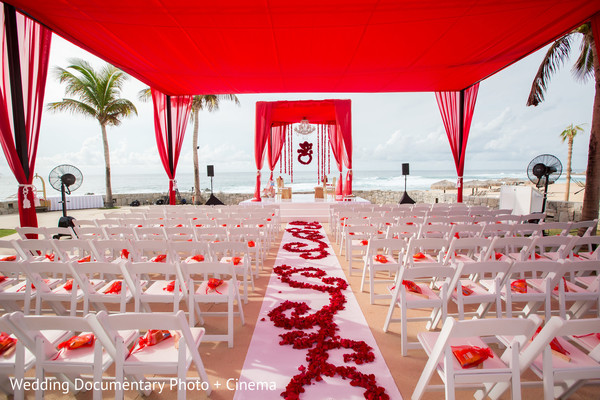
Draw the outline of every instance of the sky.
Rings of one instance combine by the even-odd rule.
[[[201,172],[206,164],[213,164],[216,171],[255,171],[254,150],[255,102],[263,101],[342,98],[352,100],[352,113],[354,157],[354,170],[401,170],[401,163],[410,163],[411,170],[454,170],[454,163],[434,93],[323,93],[238,95],[241,107],[225,101],[217,112],[202,111],[200,115],[199,152]],[[594,92],[593,81],[583,84],[575,81],[570,74],[571,63],[567,63],[552,79],[544,102],[536,107],[525,107],[532,80],[545,53],[545,48],[481,82],[468,143],[465,167],[465,178],[472,171],[490,170],[494,171],[525,170],[533,157],[546,153],[557,155],[566,169],[567,147],[558,136],[570,123],[583,124],[585,132],[575,139],[573,154],[573,171],[585,171]],[[78,167],[86,174],[103,175],[104,167],[100,126],[96,120],[66,113],[43,112],[35,172],[45,177],[55,165],[68,163]],[[137,92],[147,86],[131,77],[125,84],[122,96],[134,102],[139,115],[125,119],[120,126],[108,128],[112,175],[159,173],[164,172],[157,153],[154,132],[152,104],[138,101]],[[99,69],[103,61],[53,34],[45,103],[61,101],[64,91],[52,71],[53,66],[66,67],[72,57],[83,58]],[[192,123],[187,129],[177,173],[192,173]],[[0,157],[0,176],[12,176],[4,157]],[[573,47],[572,61],[578,54],[579,45]]]

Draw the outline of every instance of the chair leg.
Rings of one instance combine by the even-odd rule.
[[[227,333],[228,339],[228,347],[231,348],[233,347],[233,316],[234,312],[233,307],[233,296],[229,296],[228,301],[228,311],[227,322],[228,326],[227,330],[228,334]]]

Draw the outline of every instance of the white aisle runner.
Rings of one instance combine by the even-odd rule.
[[[280,275],[273,272],[270,278],[257,323],[237,386],[234,399],[279,399],[294,376],[298,375],[310,365],[306,358],[310,348],[294,349],[290,344],[280,345],[280,335],[294,331],[275,326],[268,313],[279,307],[287,300],[291,302],[304,302],[311,308],[302,317],[314,314],[330,303],[331,293],[307,288],[294,288],[280,279]],[[353,361],[344,362],[344,354],[355,354],[354,349],[340,348],[326,351],[327,362],[339,368],[355,367],[358,372],[368,375],[373,374],[376,381],[376,385],[385,389],[385,394],[391,399],[401,399],[400,394],[352,291],[348,288],[340,292],[346,299],[345,308],[336,312],[333,317],[333,321],[339,329],[336,333],[342,340],[364,341],[371,349],[375,360],[358,365]],[[306,248],[315,248],[319,244],[312,241],[295,237],[287,230],[291,228],[305,229],[305,226],[287,224],[274,267],[285,265],[295,268],[316,267],[326,272],[326,277],[342,278],[345,283],[345,276],[322,227],[316,231],[324,237],[321,241],[329,254],[325,258],[314,260],[300,258],[301,253],[288,251],[283,247],[287,243],[294,242],[307,243]],[[351,385],[351,379],[343,379],[337,374],[332,377],[322,375],[322,381],[318,382],[314,379],[307,385],[301,387],[306,391],[300,394],[300,399],[364,399],[365,388]],[[328,286],[320,277],[304,277],[298,272],[289,277],[295,281],[330,287],[337,285],[330,282]],[[318,326],[302,332],[309,334],[317,331]],[[285,316],[290,317],[294,309],[284,312]]]

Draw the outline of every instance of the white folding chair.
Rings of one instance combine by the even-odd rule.
[[[422,332],[418,334],[418,339],[428,355],[428,360],[418,381],[411,398],[415,400],[421,399],[427,389],[438,389],[437,386],[429,384],[436,371],[444,383],[445,399],[455,399],[455,389],[468,387],[478,388],[485,384],[493,385],[498,382],[502,382],[506,388],[512,387],[512,399],[521,399],[520,374],[518,359],[520,350],[529,339],[541,321],[535,316],[530,319],[488,319],[457,321],[451,318],[446,319],[440,332]],[[480,364],[482,368],[463,368],[453,352],[452,346],[474,346],[489,351],[492,356],[486,359]],[[501,356],[495,353],[485,342],[496,335],[510,335],[513,339]]]
[[[544,305],[545,321],[549,320],[551,316],[551,298],[553,289],[560,283],[564,273],[565,267],[563,262],[544,261],[526,262],[515,262],[510,269],[510,278],[505,281],[505,285],[501,292],[505,303],[507,317],[511,317],[515,313],[527,316],[538,311],[541,306]],[[513,303],[527,303],[525,307],[521,310],[513,310]],[[521,288],[526,287],[525,292],[517,286],[516,280],[521,284]]]
[[[551,230],[558,231],[560,232],[553,236],[568,236],[571,230],[572,222],[544,222],[539,224],[542,228],[543,236],[551,236],[550,233]]]
[[[190,242],[186,241],[181,242],[179,241],[171,241],[167,243],[171,257],[171,260],[178,262],[185,262],[187,261],[198,262],[199,258],[203,261],[211,261],[211,256],[208,242],[198,242],[194,241]],[[192,258],[196,257],[196,259]]]
[[[260,267],[263,263],[264,259],[264,250],[265,245],[263,242],[263,238],[260,233],[259,228],[253,227],[241,227],[237,228],[231,228],[229,231],[229,241],[245,242],[248,246],[250,259],[255,261],[255,268],[254,275],[258,276]]]
[[[184,299],[184,287],[177,274],[175,263],[171,262],[128,262],[120,264],[124,278],[127,282],[127,286],[131,288],[134,296],[135,312],[140,312],[141,308],[145,312],[152,312],[150,304],[155,303],[172,304],[173,312],[178,311],[180,302]],[[149,274],[154,274],[149,282],[142,278]],[[169,279],[172,275],[176,279]]]
[[[12,240],[11,242],[22,260],[31,261],[39,261],[46,260],[51,261],[58,260],[56,256],[54,247],[52,245],[51,240],[43,239],[32,239],[28,240]]]
[[[0,304],[6,312],[22,311],[26,314],[30,313],[31,302],[35,297],[35,293],[30,281],[27,278],[23,263],[18,261],[2,261],[0,264],[0,273],[5,277],[0,284]],[[19,305],[23,303],[22,307]]]
[[[526,237],[506,237],[496,236],[492,241],[488,248],[486,253],[483,258],[483,260],[490,260],[505,261],[508,259],[518,261],[526,261],[524,255],[527,251],[527,248],[532,245],[534,239]]]
[[[17,336],[35,355],[35,363],[36,381],[43,382],[48,374],[54,374],[61,382],[67,382],[72,392],[77,393],[78,389],[74,384],[76,379],[84,381],[88,380],[83,374],[92,375],[93,382],[102,382],[102,375],[113,363],[113,358],[103,350],[102,344],[93,335],[89,321],[94,318],[91,314],[84,317],[62,316],[25,316],[20,313],[15,313],[10,315],[10,320],[17,329]],[[89,346],[83,346],[75,349],[65,348],[59,348],[60,344],[49,340],[46,332],[58,329],[69,331],[74,336],[84,335],[91,342]],[[102,399],[101,386],[97,384],[94,388],[93,399]],[[44,390],[36,390],[36,399],[44,399]],[[135,332],[130,331],[126,340],[130,342]]]
[[[24,388],[22,384],[25,380],[25,373],[34,366],[35,358],[32,352],[24,346],[22,341],[19,341],[16,337],[16,329],[9,319],[9,315],[5,314],[0,317],[0,331],[11,339],[5,339],[8,340],[13,339],[17,341],[13,345],[14,347],[6,349],[0,357],[0,388],[6,395],[13,395],[13,399],[20,400],[24,399]],[[11,384],[11,380],[17,383],[16,385]]]
[[[559,307],[559,314],[563,319],[582,318],[595,306],[596,310],[595,317],[600,318],[600,262],[596,261],[568,261],[564,263],[564,273],[563,282],[558,284],[552,291],[552,296],[558,299]],[[578,277],[590,278],[583,281],[587,284],[585,287],[576,284]],[[567,310],[567,302],[572,303],[571,307]]]
[[[135,235],[135,240],[137,241],[144,240],[142,241],[153,240],[158,240],[162,241],[166,240],[166,235],[163,227],[159,226],[155,226],[153,227],[133,227],[133,231]]]
[[[527,247],[526,252],[522,256],[522,260],[554,260],[552,261],[564,260],[568,257],[569,251],[573,246],[573,242],[575,242],[576,238],[568,236],[539,236],[534,239],[530,246]]]
[[[172,261],[168,252],[168,244],[166,240],[160,240],[135,240],[132,244],[135,251],[133,261],[138,262],[144,262],[148,261],[153,262],[170,262]]]
[[[16,227],[15,229],[22,240],[39,239],[45,239],[45,227]]]
[[[364,291],[365,286],[368,282],[369,288],[370,304],[375,304],[375,299],[390,299],[389,291],[384,294],[376,294],[376,284],[390,284],[393,280],[401,265],[401,260],[403,260],[407,245],[405,241],[394,239],[371,239],[368,244],[365,256],[363,257],[364,263],[361,282],[361,292]],[[387,279],[384,279],[377,274],[382,272],[387,272]]]
[[[103,228],[105,233],[106,240],[113,240],[117,239],[124,240],[133,240],[137,239],[137,238],[132,227],[118,226],[110,227],[108,226]]]
[[[205,337],[206,341],[228,341],[228,347],[233,347],[234,339],[233,319],[235,315],[239,315],[243,326],[245,323],[242,304],[235,270],[232,264],[213,262],[203,262],[199,263],[179,263],[180,277],[188,291],[188,299],[189,321],[190,326],[195,326],[196,314],[202,324],[204,321],[203,316],[227,316],[227,333],[222,335],[212,334]],[[227,311],[202,311],[199,304],[210,304],[212,303],[227,303]],[[211,278],[219,280],[222,276],[228,276],[216,288]],[[234,302],[237,302],[238,311],[234,313]],[[203,277],[198,281],[193,277]]]
[[[115,314],[111,315],[100,314],[96,316],[97,324],[93,325],[99,340],[115,361],[116,398],[121,399],[125,396],[122,389],[125,378],[139,380],[143,380],[145,375],[176,375],[177,399],[182,400],[186,399],[186,389],[189,383],[204,390],[207,396],[211,394],[212,387],[209,381],[198,349],[204,337],[204,328],[190,328],[185,318],[184,312],[180,310],[176,313],[157,313],[148,318],[148,314],[140,313]],[[170,336],[154,345],[140,348],[139,341],[131,351],[127,347],[127,342],[120,332],[130,330],[145,331],[147,335],[149,330],[169,331]],[[193,362],[199,378],[188,377],[187,373]],[[141,394],[148,396],[150,391],[145,391]]]
[[[409,241],[404,261],[404,265],[407,267],[423,266],[428,265],[443,265],[443,261],[447,250],[449,246],[449,242],[447,239],[437,238],[412,238]]]
[[[599,219],[595,219],[590,221],[585,221],[573,222],[570,228],[571,230],[575,230],[583,232],[582,236],[591,236],[597,230],[598,220]]]
[[[77,303],[83,299],[84,293],[76,284],[71,277],[71,270],[67,262],[54,261],[56,262],[35,261],[24,263],[23,268],[32,284],[32,291],[35,295],[36,303],[35,314],[41,314],[42,310],[42,302],[47,302],[57,315],[64,315],[67,313],[62,302],[70,303],[69,313],[73,317],[76,313],[77,307]],[[49,279],[49,275],[62,275],[63,279],[59,281],[57,278]]]
[[[402,239],[408,242],[412,238],[417,236],[421,226],[415,225],[390,225],[387,229],[386,238],[391,239]]]
[[[90,305],[97,311],[107,311],[105,304],[119,304],[119,312],[125,312],[127,303],[132,302],[133,298],[133,292],[127,283],[128,279],[123,276],[124,273],[119,262],[96,262],[92,263],[69,263],[71,273],[78,285],[79,289],[83,291],[83,315],[88,314]],[[116,277],[108,282],[100,279],[96,280],[93,277],[100,272]]]
[[[449,235],[450,239],[454,238],[458,238],[481,237],[482,226],[471,223],[472,224],[456,224],[452,225],[452,229]]]
[[[480,237],[490,238],[501,237],[509,237],[513,236],[514,228],[514,224],[498,223],[491,222],[489,223],[483,223],[481,229]]]
[[[356,269],[360,272],[360,268],[353,268],[353,262],[355,255],[355,251],[358,251],[358,254],[361,260],[365,253],[370,239],[378,236],[378,231],[377,227],[366,225],[358,225],[354,224],[344,226],[344,232],[343,236],[345,239],[345,248],[346,246],[345,256],[348,261],[348,269],[350,277]]]
[[[544,229],[542,225],[535,223],[518,223],[514,225],[513,232],[512,232],[514,236],[521,237],[529,237],[542,236]]]
[[[569,398],[575,391],[589,380],[598,380],[600,376],[600,364],[587,353],[567,340],[568,336],[593,334],[597,333],[600,325],[600,319],[565,320],[558,317],[552,317],[520,354],[518,363],[521,374],[530,368],[539,377],[543,379],[543,395],[545,400],[550,400],[556,398]],[[508,388],[506,383],[500,382],[493,385],[487,385],[477,398],[481,398],[485,395],[494,400],[499,398]],[[561,346],[567,353],[566,357],[555,349]]]
[[[465,238],[452,238],[450,244],[448,251],[447,251],[443,261],[444,265],[456,264],[460,262],[466,263],[482,261],[484,255],[491,243],[490,239],[474,237],[467,237]]]
[[[209,248],[212,260],[222,263],[232,264],[237,274],[242,277],[244,303],[247,304],[248,300],[248,284],[250,284],[254,292],[254,279],[251,267],[251,262],[248,253],[249,253],[249,249],[246,243],[238,242],[228,242],[218,242],[209,244]]]
[[[585,236],[581,237],[575,237],[575,239],[572,243],[572,249],[570,250],[570,254],[568,254],[568,258],[573,261],[586,260],[591,260],[600,261],[600,236]]]
[[[183,226],[179,227],[178,226],[174,227],[165,227],[164,230],[165,236],[168,241],[196,241],[196,237],[195,234],[194,229],[188,226]]]
[[[75,239],[70,240],[55,240],[51,242],[59,259],[66,262],[71,261],[91,262],[95,260],[95,256],[94,251],[89,240]]]
[[[196,239],[198,241],[223,241],[228,240],[228,233],[227,228],[223,227],[208,227],[203,226],[203,227],[195,227]]]
[[[392,289],[392,297],[384,325],[384,332],[388,331],[391,322],[401,322],[401,355],[406,357],[408,348],[419,348],[417,343],[408,341],[407,324],[411,321],[428,321],[427,329],[434,329],[433,323],[440,309],[441,311],[441,320],[445,319],[447,313],[448,287],[455,271],[447,266],[436,265],[406,267],[406,263],[400,270],[396,277],[395,283]],[[427,317],[408,317],[408,309],[424,309],[427,308],[432,309],[431,315]],[[392,317],[396,307],[400,308],[400,319]],[[437,281],[437,289],[430,287],[433,280]],[[407,289],[404,284],[416,286],[414,290]]]
[[[104,229],[100,227],[94,226],[93,227],[87,226],[75,226],[74,229],[76,235],[78,239],[83,240],[91,239],[94,240],[102,239],[106,239],[106,235]]]

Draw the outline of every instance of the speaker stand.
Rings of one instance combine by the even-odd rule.
[[[399,203],[402,204],[414,204],[416,203],[408,194],[406,190],[407,186],[407,177],[405,174],[405,189],[402,197]]]
[[[205,205],[224,205],[224,203],[214,196],[213,191],[213,178],[211,175],[211,194]]]

